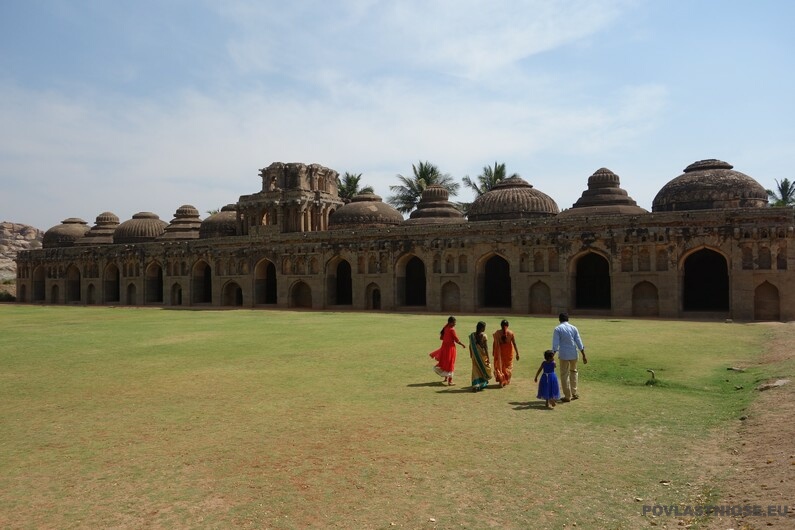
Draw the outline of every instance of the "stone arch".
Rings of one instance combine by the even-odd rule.
[[[649,281],[642,281],[635,285],[632,292],[632,312],[633,316],[646,317],[654,317],[659,316],[659,296],[657,287]]]
[[[180,283],[175,282],[171,288],[171,305],[183,305],[183,291],[182,287]]]
[[[75,264],[70,264],[66,270],[66,286],[64,296],[64,303],[76,303],[81,301],[81,274],[79,269]]]
[[[312,308],[312,292],[310,286],[306,283],[302,281],[298,281],[293,284],[290,290],[290,307],[297,308]]]
[[[456,313],[460,311],[461,304],[460,301],[460,288],[455,282],[449,281],[442,286],[441,295],[442,295],[441,306],[442,311],[448,313]]]
[[[494,307],[509,308],[512,306],[511,291],[511,283],[510,264],[507,259],[496,253],[492,253],[483,257],[479,262],[478,271],[479,301],[481,307]]]
[[[199,260],[192,266],[191,285],[192,298],[191,302],[195,304],[208,304],[212,303],[212,267],[204,260]]]
[[[87,285],[87,299],[86,301],[88,305],[92,305],[96,304],[96,288],[93,282]]]
[[[131,282],[127,285],[126,294],[126,305],[137,305],[137,288],[135,284]]]
[[[59,298],[60,300],[60,293],[59,286],[57,285],[52,285],[50,295],[50,303],[55,304],[56,304],[60,303]]]
[[[397,261],[396,268],[396,275],[397,301],[398,305],[409,306],[426,306],[426,271],[424,261],[414,254],[407,254]]]
[[[638,270],[642,272],[647,272],[651,270],[651,254],[648,248],[643,247],[638,250]]]
[[[758,268],[762,270],[767,270],[771,269],[772,263],[772,257],[770,248],[767,246],[760,246],[758,250]]]
[[[24,284],[20,286],[18,300],[21,302],[27,302],[27,285]]]
[[[780,296],[778,288],[767,281],[763,281],[754,291],[754,320],[769,320],[776,321],[780,320]]]
[[[574,275],[575,279],[574,283],[575,307],[579,309],[611,309],[611,284],[610,265],[608,259],[600,253],[589,251],[576,258],[573,262],[575,270]]]
[[[534,272],[544,272],[544,257],[542,252],[538,251],[533,254],[533,268]]]
[[[445,257],[445,273],[447,274],[451,274],[455,273],[455,259],[453,255],[449,254],[448,253]]]
[[[262,259],[257,264],[255,268],[255,277],[254,281],[255,299],[254,303],[259,305],[266,304],[277,304],[277,287],[276,268],[274,263],[267,259]]]
[[[530,313],[535,314],[552,314],[551,291],[548,285],[541,281],[537,281],[531,286],[529,294],[530,299],[529,302]]]
[[[103,303],[120,303],[121,299],[120,288],[120,281],[121,273],[119,268],[116,263],[111,262],[106,265],[103,272],[103,289],[104,293],[103,298]]]
[[[44,266],[39,266],[34,269],[32,285],[32,302],[45,302],[46,296],[46,270]]]
[[[327,273],[327,300],[330,305],[352,305],[353,298],[352,291],[352,269],[350,263],[342,257],[337,256],[328,261],[326,269]]]
[[[366,306],[368,310],[380,310],[382,302],[381,301],[381,291],[379,287],[376,283],[372,283],[367,286],[365,291],[366,301]]]
[[[153,260],[147,267],[145,273],[144,295],[145,299],[145,304],[163,304],[163,275],[164,277],[163,269],[159,262]]]
[[[222,290],[222,306],[234,306],[238,307],[243,305],[243,290],[237,282],[233,281],[229,281],[224,286]]]
[[[684,256],[681,267],[683,278],[683,285],[682,302],[684,311],[726,311],[730,310],[728,264],[724,255],[710,248],[702,247]]]

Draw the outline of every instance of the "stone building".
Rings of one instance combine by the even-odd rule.
[[[757,181],[719,160],[702,160],[691,165],[659,191],[649,212],[638,206],[621,186],[618,175],[601,168],[590,177],[579,201],[562,213],[553,199],[519,177],[508,178],[474,201],[466,218],[449,202],[446,190],[437,186],[427,187],[418,208],[406,219],[374,193],[361,194],[345,205],[337,195],[338,173],[319,164],[275,163],[260,171],[262,190],[245,196],[202,221],[193,205],[179,206],[170,224],[145,211],[122,223],[112,212],[101,212],[92,228],[83,219],[71,218],[45,232],[43,248],[21,252],[17,258],[17,298],[22,303],[380,310],[458,313],[555,314],[563,310],[592,315],[753,320],[795,320],[795,216],[793,208],[768,208],[766,191]]]

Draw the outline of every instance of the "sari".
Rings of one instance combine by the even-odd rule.
[[[502,386],[510,384],[512,373],[514,358],[514,332],[500,329],[494,332],[493,337],[494,373],[497,382]]]
[[[469,348],[472,361],[472,388],[476,391],[485,388],[492,376],[492,369],[489,362],[488,351],[488,342],[485,334],[474,332],[469,335]]]
[[[448,324],[443,329],[441,334],[442,344],[440,348],[430,353],[429,356],[436,360],[437,364],[433,368],[436,374],[446,379],[452,378],[457,354],[456,348],[456,344],[459,340],[454,327]]]

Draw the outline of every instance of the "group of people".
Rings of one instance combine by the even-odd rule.
[[[569,323],[568,314],[562,312],[559,316],[559,324],[553,331],[552,348],[544,352],[544,360],[537,370],[534,381],[538,383],[537,398],[545,400],[546,408],[555,408],[557,401],[568,402],[579,398],[577,362],[581,353],[583,363],[587,364],[585,349],[577,328]],[[518,361],[520,357],[514,332],[510,330],[508,320],[501,320],[500,328],[492,333],[492,363],[490,360],[486,324],[482,321],[478,322],[475,331],[468,335],[470,357],[472,362],[471,388],[474,393],[480,391],[488,386],[493,376],[500,387],[506,387],[511,381],[514,360]],[[441,347],[428,355],[437,362],[433,369],[444,380],[444,384],[454,386],[453,378],[458,346],[466,347],[455,332],[456,318],[450,315],[446,324],[440,332]],[[556,373],[556,366],[560,370],[560,379]],[[560,364],[556,365],[555,358],[556,353]],[[564,392],[561,399],[561,386]]]

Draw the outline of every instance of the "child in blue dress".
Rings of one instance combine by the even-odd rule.
[[[560,399],[560,391],[558,378],[555,372],[556,363],[554,361],[555,352],[552,350],[546,350],[544,353],[544,360],[536,373],[534,381],[538,383],[538,389],[537,398],[545,400],[546,408],[554,408],[558,399]],[[541,381],[538,380],[541,373]]]

